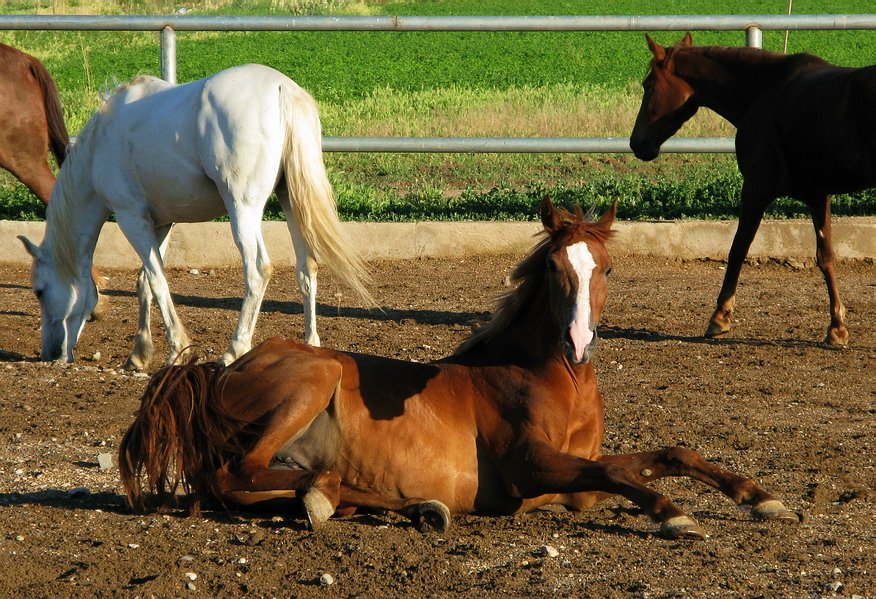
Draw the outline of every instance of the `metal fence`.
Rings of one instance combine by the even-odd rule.
[[[13,30],[146,31],[160,31],[161,77],[168,81],[176,83],[176,31],[464,31],[468,32],[527,31],[583,32],[589,31],[744,31],[746,46],[761,47],[763,30],[876,30],[876,14],[826,14],[822,15],[570,16],[223,16],[172,16],[0,15],[0,29]],[[381,137],[324,137],[323,150],[331,152],[438,152],[484,153],[631,153],[628,138],[403,138]],[[683,153],[732,153],[736,151],[733,138],[672,138],[662,146],[661,151]]]

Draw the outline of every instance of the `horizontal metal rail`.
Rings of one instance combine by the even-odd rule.
[[[140,15],[0,15],[0,29],[20,30],[159,31],[167,27],[177,31],[489,31],[720,31],[742,31],[754,27],[764,30],[876,30],[876,14],[818,14],[814,15],[749,15],[561,16],[218,16],[176,15],[162,16]]]
[[[415,138],[373,137],[323,137],[323,151],[330,152],[444,153],[631,153],[629,138],[505,138],[493,137],[471,138],[439,138],[431,137]],[[672,153],[735,153],[735,139],[726,138],[672,138],[663,144],[660,151]]]
[[[760,47],[762,30],[876,30],[876,14],[821,14],[817,15],[756,15],[558,16],[209,16],[177,15],[161,16],[137,15],[0,15],[0,29],[17,30],[161,31],[161,77],[176,83],[176,31],[468,31],[472,32],[503,31],[579,31],[745,31],[747,45]],[[323,150],[329,152],[568,153],[631,153],[628,138],[448,138],[324,137]],[[733,138],[672,138],[661,147],[662,152],[689,153],[735,153]]]

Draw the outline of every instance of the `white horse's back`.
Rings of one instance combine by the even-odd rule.
[[[128,366],[144,368],[152,357],[152,345],[148,319],[149,299],[153,293],[165,323],[170,349],[169,363],[190,343],[172,305],[160,255],[172,223],[209,221],[227,212],[235,241],[241,253],[246,285],[237,329],[222,359],[228,364],[251,348],[252,334],[271,270],[261,231],[262,211],[272,192],[276,191],[285,212],[296,254],[297,279],[304,298],[306,343],[320,344],[316,329],[316,260],[323,260],[366,299],[371,299],[361,282],[367,273],[359,255],[345,239],[322,159],[321,127],[314,99],[284,74],[263,65],[243,65],[185,85],[173,85],[152,77],[139,77],[120,87],[85,127],[58,178],[47,223],[47,240],[55,237],[53,266],[72,271],[71,260],[90,264],[99,228],[110,211],[145,265],[140,283],[141,328]],[[76,334],[56,331],[50,354],[64,353],[69,361],[82,323],[70,323],[70,314],[48,314],[44,303],[43,316]],[[71,289],[58,294],[57,310],[64,310],[65,294],[77,292]],[[61,287],[77,277],[61,275]]]

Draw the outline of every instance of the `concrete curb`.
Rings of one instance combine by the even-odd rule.
[[[432,222],[410,223],[350,223],[343,223],[352,243],[360,249],[367,260],[404,260],[425,257],[460,257],[491,254],[525,252],[531,247],[541,224],[532,222]],[[736,228],[736,221],[625,221],[616,223],[617,234],[610,245],[612,256],[643,255],[688,259],[707,258],[725,260]],[[166,265],[173,268],[202,268],[240,265],[240,258],[227,223],[178,224],[173,229]],[[797,220],[793,221],[769,221],[762,224],[749,255],[753,257],[791,258],[812,257],[815,253],[815,241],[811,222]],[[876,217],[845,217],[833,221],[835,251],[840,259],[876,259]],[[30,257],[15,236],[22,234],[36,242],[43,240],[44,222],[0,221],[0,263],[25,265],[30,263]],[[108,223],[104,226],[95,255],[95,264],[107,268],[138,268],[140,261],[115,223]],[[294,265],[294,254],[285,222],[264,222],[264,236],[273,265]]]

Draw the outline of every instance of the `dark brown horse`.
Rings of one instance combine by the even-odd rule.
[[[502,298],[489,324],[445,359],[427,364],[329,350],[275,337],[263,343],[224,369],[214,364],[170,366],[154,375],[142,399],[140,412],[119,447],[121,476],[132,507],[145,507],[144,478],[159,505],[170,505],[182,478],[197,512],[201,498],[239,505],[286,497],[301,499],[312,527],[320,526],[332,513],[363,507],[395,510],[441,531],[449,525],[450,513],[509,514],[552,503],[579,511],[612,494],[620,494],[640,507],[670,537],[703,537],[704,531],[667,498],[644,484],[666,476],[689,476],[721,491],[738,504],[751,507],[754,517],[798,521],[798,517],[755,483],[705,461],[696,451],[678,447],[625,455],[602,455],[603,405],[590,360],[596,343],[595,327],[604,304],[611,263],[605,247],[615,215],[613,206],[597,223],[561,210],[545,199],[540,212],[546,235],[513,272],[517,287]]]
[[[831,321],[824,342],[834,345],[846,345],[849,337],[844,322],[845,309],[839,295],[834,272],[834,253],[831,235],[830,194],[854,192],[876,186],[876,65],[862,68],[840,68],[808,53],[786,55],[752,48],[696,47],[689,33],[673,47],[662,47],[646,36],[653,55],[650,72],[643,82],[644,98],[629,142],[638,159],[654,160],[661,145],[703,106],[710,108],[737,126],[736,157],[744,179],[738,228],[729,253],[728,264],[716,308],[706,331],[707,338],[729,332],[740,269],[768,205],[777,197],[792,196],[808,206],[815,229],[818,265],[823,273],[829,294]]]
[[[0,167],[9,171],[35,194],[44,204],[48,205],[55,182],[55,176],[48,162],[48,151],[52,152],[59,167],[63,164],[70,141],[56,84],[42,63],[34,57],[7,45],[0,44]],[[102,294],[92,313],[97,317],[108,309],[108,301]],[[105,280],[96,270],[92,272],[95,285],[100,289],[105,285]]]

